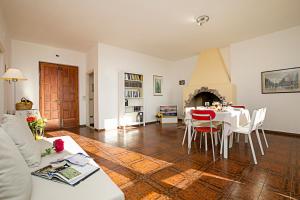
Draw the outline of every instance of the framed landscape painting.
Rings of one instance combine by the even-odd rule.
[[[162,91],[163,77],[161,76],[153,75],[153,88],[154,96],[162,96]]]
[[[300,73],[300,67],[296,67],[298,68],[290,68],[277,70],[261,72],[261,78],[262,92],[263,94],[278,93],[293,93],[300,92],[300,79],[299,81]]]

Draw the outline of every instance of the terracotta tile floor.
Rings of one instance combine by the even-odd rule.
[[[180,200],[223,199],[300,199],[300,138],[268,134],[267,137],[271,148],[265,149],[265,155],[261,156],[255,137],[253,137],[258,161],[258,165],[253,164],[249,146],[243,142],[235,143],[229,152],[229,159],[225,160],[218,155],[216,162],[213,162],[210,145],[207,152],[203,149],[199,150],[199,140],[193,143],[191,154],[187,154],[186,143],[182,148],[181,143],[184,131],[181,125],[166,125],[152,124],[141,128],[132,127],[125,130],[120,130],[97,132],[87,128],[81,128],[61,131],[47,132],[48,136],[54,136],[69,135],[91,156],[124,192],[127,200],[144,199],[176,199]]]

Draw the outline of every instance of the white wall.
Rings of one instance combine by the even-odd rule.
[[[6,24],[2,14],[2,10],[0,8],[0,76],[4,73],[5,69],[5,65],[9,65],[10,53],[10,39],[9,34],[7,30]],[[6,111],[5,106],[5,96],[7,95],[6,92],[8,89],[8,83],[6,83],[2,80],[0,80],[0,113],[4,113]]]
[[[144,75],[144,87],[145,109],[145,118],[146,122],[156,121],[155,115],[159,110],[159,105],[167,105],[171,103],[170,99],[171,89],[171,81],[170,62],[165,60],[153,57],[139,53],[103,44],[99,44],[99,72],[98,76],[99,84],[99,106],[100,104],[99,112],[100,116],[99,121],[99,128],[107,128],[105,124],[113,124],[111,128],[117,126],[118,112],[118,77],[120,71],[136,73],[140,73]],[[163,76],[163,96],[153,96],[153,75],[159,75]]]
[[[22,71],[24,75],[28,80],[17,83],[17,100],[24,96],[32,100],[34,104],[33,108],[39,108],[39,61],[79,66],[79,89],[80,123],[81,125],[86,123],[86,101],[85,97],[86,93],[86,54],[70,50],[64,49],[55,48],[38,44],[31,43],[20,41],[12,40],[11,45],[11,66],[18,68]],[[56,54],[60,55],[60,57],[56,57]]]
[[[183,99],[183,88],[188,85],[195,67],[196,67],[198,56],[195,56],[176,61],[171,63],[171,75],[172,73],[171,80],[172,86],[170,99],[173,105],[177,105],[178,107],[178,117],[182,119],[183,117],[183,108],[184,104]],[[185,80],[185,85],[179,85],[179,80]]]
[[[99,65],[98,58],[98,45],[96,45],[88,51],[87,56],[87,69],[88,73],[94,72],[94,128],[99,129],[100,129],[99,122],[99,114],[100,112],[98,102],[99,104],[98,97],[98,70]],[[88,112],[89,110],[89,103],[86,103],[87,108],[86,109]],[[87,123],[89,120],[89,116],[87,112]],[[88,76],[87,79],[87,90],[85,91],[88,91]]]
[[[261,72],[263,71],[281,69],[293,67],[300,67],[300,26],[286,30],[277,32],[241,42],[232,44],[230,47],[231,75],[233,83],[237,86],[237,99],[238,103],[247,105],[251,109],[267,106],[268,110],[266,121],[266,129],[288,132],[300,134],[300,120],[299,116],[300,108],[300,93],[263,94],[261,94]]]

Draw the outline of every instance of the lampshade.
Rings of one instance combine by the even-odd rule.
[[[8,80],[16,81],[19,80],[26,80],[26,79],[23,75],[21,71],[19,69],[11,68],[10,68],[2,75],[1,79]]]

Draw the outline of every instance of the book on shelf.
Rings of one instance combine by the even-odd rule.
[[[131,87],[138,88],[142,88],[142,82],[132,81],[125,81],[125,87]]]
[[[141,92],[137,90],[126,90],[125,93],[125,98],[140,98],[141,96]]]
[[[143,76],[142,75],[129,73],[125,73],[125,80],[134,81],[143,81]]]
[[[90,164],[83,165],[77,165],[71,164],[66,161],[62,161],[55,164],[51,164],[44,167],[31,173],[32,175],[36,176],[56,182],[64,183],[69,185],[74,186],[78,184],[99,170],[99,167],[94,166]]]

